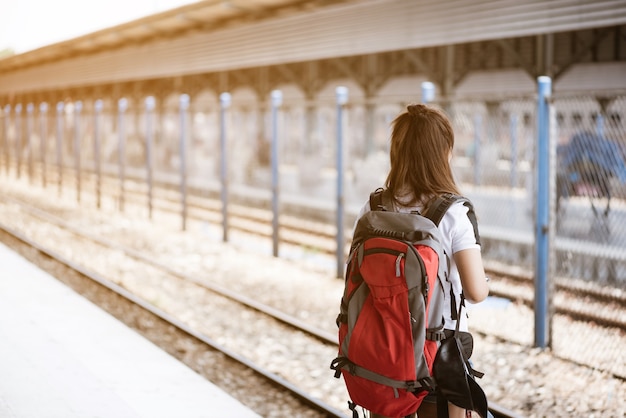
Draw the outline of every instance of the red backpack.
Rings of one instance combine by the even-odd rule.
[[[346,272],[344,292],[337,321],[339,329],[339,356],[330,364],[337,378],[342,374],[351,399],[349,406],[355,416],[357,405],[375,413],[390,417],[402,417],[416,412],[425,396],[436,388],[431,368],[440,342],[444,337],[443,326],[444,292],[442,282],[447,279],[448,261],[441,244],[440,232],[437,225],[451,204],[462,197],[454,195],[445,195],[432,205],[432,209],[424,216],[417,213],[401,213],[393,211],[390,199],[381,188],[370,195],[370,210],[357,221]]]

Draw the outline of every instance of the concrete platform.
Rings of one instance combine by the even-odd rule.
[[[131,329],[0,243],[0,418],[136,418],[257,417],[259,416],[220,389]]]

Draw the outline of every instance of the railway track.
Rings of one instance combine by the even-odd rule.
[[[566,315],[576,320],[591,321],[600,325],[626,330],[626,292],[616,289],[609,289],[597,286],[593,283],[557,277],[555,285],[556,294],[554,302],[555,313]],[[313,242],[317,251],[333,256],[336,252],[336,228],[324,223],[308,222],[285,216],[281,218],[281,243],[300,245],[304,242],[309,243]],[[521,302],[529,306],[534,304],[534,287],[532,275],[507,266],[500,266],[494,263],[485,262],[486,275],[498,278],[490,288],[491,295]],[[271,240],[273,232],[268,229],[271,214],[266,211],[241,208],[235,209],[231,227],[240,231],[260,235]],[[217,214],[215,209],[205,204],[194,202],[189,205],[193,210],[189,215],[201,220],[212,212],[214,220]],[[351,237],[351,231],[346,231],[345,236]],[[350,242],[346,241],[346,252]]]
[[[222,346],[170,314],[162,310],[136,294],[97,273],[92,272],[59,254],[29,239],[23,234],[6,227],[1,227],[4,231],[40,252],[78,272],[83,276],[96,282],[122,297],[146,310],[166,323],[213,349],[225,353],[225,355],[251,369],[273,384],[290,393],[308,408],[327,416],[344,416],[338,409],[317,399],[295,385],[234,352]],[[114,252],[121,252],[128,256],[178,278],[196,285],[260,312],[309,336],[324,344],[336,346],[336,339],[334,335],[311,326],[270,306],[260,303],[253,299],[216,285],[212,285],[192,276],[177,271],[164,264],[154,260],[138,251],[131,248],[124,248],[118,244],[110,242],[81,230],[70,223],[24,202],[5,197],[4,201],[10,200],[12,204],[19,205],[20,211],[25,212],[47,224],[54,224],[76,236],[96,243],[100,246]],[[499,405],[493,405],[493,414],[497,417],[515,416]]]
[[[284,378],[236,352],[220,344],[215,340],[198,331],[177,317],[161,309],[146,299],[112,281],[98,273],[91,271],[84,266],[79,265],[54,251],[31,240],[22,234],[3,225],[0,228],[2,232],[30,247],[68,269],[75,271],[81,276],[102,286],[122,298],[128,303],[132,304],[148,312],[166,325],[174,328],[181,333],[185,334],[211,350],[217,351],[227,357],[230,361],[238,363],[261,377],[273,386],[278,387],[280,392],[287,393],[302,404],[300,413],[308,409],[317,413],[321,416],[336,417],[346,416],[343,412],[309,394]],[[289,319],[283,317],[282,323],[289,323]],[[293,327],[299,329],[303,332],[308,332],[294,324]],[[263,310],[257,303],[257,309]],[[241,379],[250,379],[247,376]]]
[[[556,278],[553,306],[554,312],[568,316],[576,320],[593,322],[603,326],[626,330],[626,292],[619,289],[604,288],[588,282],[563,278]],[[336,253],[336,227],[325,222],[309,220],[281,214],[279,222],[281,244],[300,246],[305,242],[309,249],[333,257]],[[523,303],[528,306],[532,306],[534,302],[533,276],[527,272],[494,263],[485,262],[487,275],[499,279],[492,282],[490,294]],[[272,240],[271,218],[273,214],[268,210],[248,207],[241,205],[229,204],[229,229],[255,235]],[[115,196],[118,202],[122,200],[131,205],[146,206],[146,189],[139,186],[128,186],[124,188],[124,199],[120,195],[119,179],[104,176],[98,188],[85,186],[83,192],[89,196],[90,191],[98,190],[105,196]],[[191,220],[210,222],[217,225],[221,224],[221,202],[207,198],[201,198],[191,194],[186,200],[185,215]],[[169,188],[155,187],[151,197],[151,204],[154,210],[181,215],[181,205],[179,192]],[[345,245],[346,255],[348,250],[351,231],[346,230],[344,234],[347,238]]]
[[[626,330],[626,292],[616,289],[608,289],[596,286],[592,283],[557,277],[555,285],[554,311],[576,320],[589,321],[605,326]],[[313,251],[332,256],[336,254],[336,228],[326,223],[300,219],[292,216],[280,216],[280,239],[282,244],[301,246],[304,242]],[[486,262],[486,274],[498,278],[491,283],[490,295],[517,301],[532,307],[534,300],[533,276],[526,271],[492,263]],[[234,230],[272,240],[271,219],[271,211],[238,205],[230,205],[230,218],[229,227]],[[220,203],[209,198],[188,197],[186,216],[191,219],[220,225],[221,220]],[[175,191],[159,189],[152,194],[153,209],[180,216],[180,200]],[[146,204],[145,192],[136,187],[125,187],[125,203],[140,207]],[[100,187],[105,196],[114,196],[119,190],[119,185],[109,178],[105,178]],[[347,231],[345,236],[350,237],[351,232]],[[346,246],[346,252],[349,246],[349,237]],[[85,188],[90,191],[96,188]]]

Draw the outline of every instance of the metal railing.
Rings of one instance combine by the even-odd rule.
[[[337,224],[337,276],[343,275],[343,227],[351,227],[359,207],[366,201],[370,191],[383,185],[388,168],[389,123],[407,104],[378,98],[375,103],[360,99],[351,103],[345,87],[338,87],[335,99],[321,98],[314,103],[284,97],[277,89],[265,100],[258,103],[223,92],[215,105],[194,102],[194,98],[182,94],[157,104],[152,96],[140,101],[107,98],[50,104],[20,103],[1,107],[0,172],[21,176],[25,165],[31,183],[37,181],[46,187],[54,180],[46,175],[48,167],[56,167],[59,194],[65,181],[75,181],[80,201],[81,173],[118,175],[119,179],[119,207],[123,211],[126,177],[141,180],[146,184],[150,217],[152,213],[152,182],[167,182],[180,191],[182,229],[186,228],[188,189],[201,190],[222,200],[223,240],[228,241],[228,200],[240,190],[238,199],[260,195],[273,212],[273,255],[278,256],[278,219],[286,201],[299,201],[317,208],[308,212]],[[484,257],[535,270],[537,292],[535,343],[541,347],[549,343],[545,327],[548,313],[548,279],[553,276],[567,276],[613,287],[626,288],[626,157],[626,94],[597,98],[586,96],[558,97],[542,84],[550,79],[539,78],[537,96],[492,100],[437,100],[433,83],[424,83],[419,100],[441,106],[448,113],[455,129],[456,141],[453,168],[462,190],[475,203],[484,243]],[[33,164],[40,164],[41,180],[34,179]],[[64,178],[62,172],[75,171],[75,179]]]

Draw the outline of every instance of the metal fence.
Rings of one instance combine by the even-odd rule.
[[[141,100],[125,99],[6,105],[2,107],[0,171],[28,177],[29,181],[62,188],[65,182],[74,182],[80,201],[82,176],[99,179],[100,172],[120,177],[120,203],[123,207],[125,179],[133,179],[150,194],[153,181],[169,184],[181,194],[183,229],[185,225],[185,200],[188,192],[210,195],[223,200],[224,239],[227,239],[227,204],[229,199],[258,199],[278,215],[288,204],[312,215],[324,217],[349,230],[359,209],[373,189],[383,184],[388,168],[389,124],[408,104],[403,100],[379,98],[369,101],[360,96],[350,100],[347,88],[323,93],[313,102],[307,101],[299,92],[287,89],[275,92],[260,103],[249,90],[221,94],[203,93],[196,96],[172,96],[159,103],[152,96]],[[551,254],[545,254],[552,274],[626,289],[626,94],[601,97],[548,95],[546,99],[548,149],[538,149],[541,102],[536,95],[503,99],[460,99],[437,103],[437,97],[425,90],[415,101],[429,101],[444,108],[453,122],[457,142],[452,165],[463,192],[473,200],[478,214],[486,259],[535,271],[539,262],[537,234],[538,209],[548,208],[555,233],[549,237]],[[537,157],[546,157],[553,169],[542,172]],[[550,193],[544,203],[538,199],[543,184]],[[59,175],[51,179],[49,167],[62,168]],[[341,251],[337,251],[338,271],[343,267]],[[278,253],[275,233],[273,253]],[[345,241],[340,232],[338,242]]]

